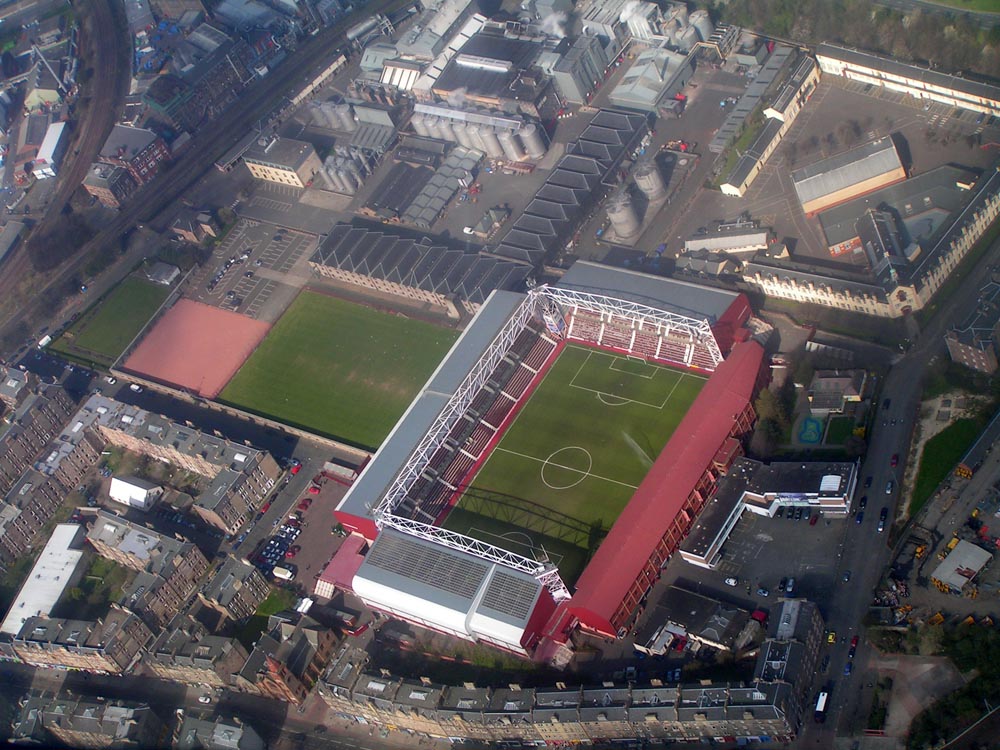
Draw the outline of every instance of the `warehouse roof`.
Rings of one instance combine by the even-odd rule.
[[[955,592],[961,592],[993,558],[992,553],[972,543],[962,540],[956,546],[937,567],[931,575],[931,580],[940,582]]]
[[[804,205],[817,199],[834,193],[867,180],[903,168],[892,136],[885,136],[858,147],[824,159],[792,172],[792,180],[800,202]]]
[[[523,71],[532,65],[543,47],[538,42],[522,39],[509,38],[502,35],[481,31],[466,42],[438,76],[433,88],[451,92],[464,87],[467,92],[487,96],[498,96],[509,90],[511,85]]]
[[[269,140],[263,138],[250,145],[244,154],[244,159],[255,163],[279,168],[296,170],[303,165],[310,156],[315,156],[315,148],[309,143],[287,138],[276,138]]]

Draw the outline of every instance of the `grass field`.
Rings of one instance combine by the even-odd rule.
[[[397,316],[317,293],[302,292],[222,392],[219,400],[255,413],[366,448],[378,447],[459,335],[453,330]]]
[[[96,365],[110,366],[149,320],[170,293],[169,288],[135,277],[129,277],[90,309],[79,319],[50,347],[54,350]]]
[[[976,440],[986,425],[986,419],[964,418],[956,421],[928,440],[922,450],[917,476],[909,507],[909,513],[911,517],[917,514],[947,475],[955,469],[958,463]]]
[[[543,547],[567,580],[574,580],[631,497],[706,381],[701,377],[642,361],[582,347],[567,347],[515,419],[445,523],[446,527],[530,556]]]

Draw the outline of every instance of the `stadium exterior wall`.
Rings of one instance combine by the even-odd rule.
[[[730,438],[740,438],[751,430],[755,416],[752,401],[762,382],[763,348],[753,340],[736,345],[705,386],[581,576],[572,599],[559,608],[546,631],[565,633],[565,628],[553,625],[571,615],[580,627],[613,638],[625,631],[634,612],[659,576],[662,567],[679,546],[735,454],[727,453],[722,464],[715,462]]]
[[[737,332],[745,326],[752,314],[751,306],[748,297],[743,293],[739,293],[724,313],[712,326],[712,330],[720,350],[724,355],[728,355],[737,341]]]

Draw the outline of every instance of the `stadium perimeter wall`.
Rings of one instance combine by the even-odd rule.
[[[738,440],[751,431],[755,417],[752,401],[763,382],[764,349],[754,340],[735,345],[729,356],[717,369],[702,390],[577,582],[576,591],[569,602],[562,604],[545,630],[556,641],[567,639],[574,625],[613,638],[625,631],[640,602],[659,577],[661,569],[681,543],[710,496],[720,476],[743,450],[732,451],[732,439]]]

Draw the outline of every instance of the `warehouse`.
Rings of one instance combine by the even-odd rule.
[[[683,89],[693,74],[693,55],[687,56],[661,48],[646,49],[639,54],[631,68],[626,72],[621,81],[610,93],[609,100],[614,106],[646,112],[655,112],[659,103],[663,100],[671,98]]]
[[[886,136],[845,152],[835,155],[794,171],[791,176],[795,190],[805,213],[809,216],[875,190],[904,180],[907,175],[891,136]]]

